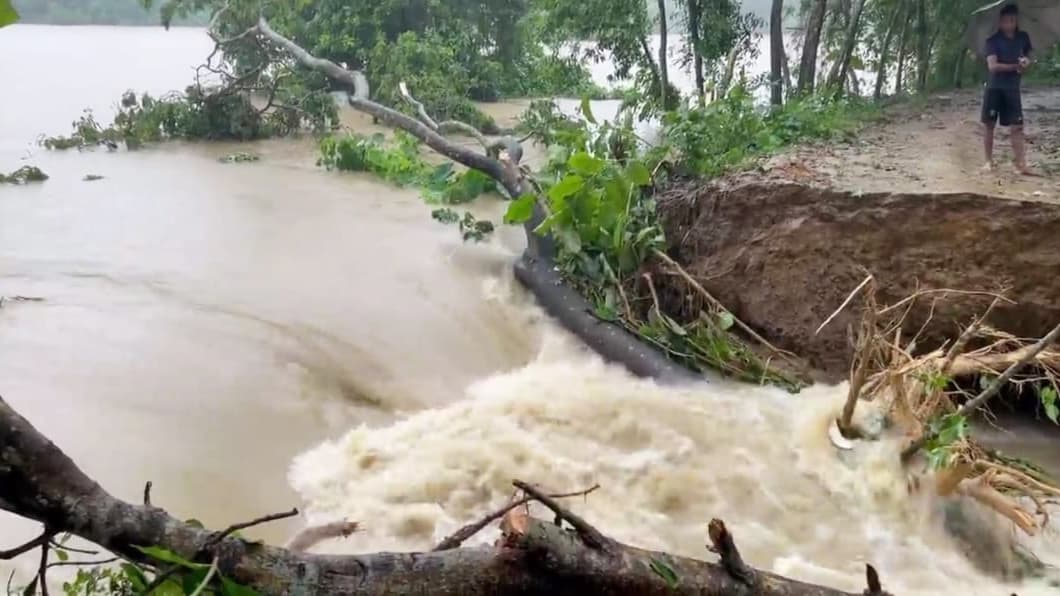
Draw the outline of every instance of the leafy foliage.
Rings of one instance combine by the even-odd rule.
[[[541,44],[541,20],[532,0],[373,0],[352,6],[347,0],[274,0],[262,3],[257,0],[161,0],[162,21],[227,6],[215,23],[214,32],[221,37],[233,37],[247,28],[263,12],[274,29],[318,57],[364,71],[372,85],[375,101],[407,110],[398,97],[397,82],[406,81],[431,114],[440,119],[461,119],[490,132],[490,121],[473,106],[472,101],[494,101],[503,97],[558,94],[593,90],[587,70],[574,60],[559,58],[556,49]],[[269,50],[249,39],[230,44],[230,60],[237,71],[253,69]],[[311,90],[331,86],[318,76],[299,67],[290,69],[291,78],[284,85],[299,81]],[[141,0],[145,5],[152,6],[154,0]]]
[[[819,95],[800,98],[790,101],[780,108],[771,110],[754,105],[752,96],[743,87],[737,87],[724,97],[701,108],[687,108],[664,115],[664,136],[678,154],[679,166],[687,173],[715,176],[746,163],[753,158],[771,153],[791,144],[814,139],[829,139],[851,135],[856,126],[874,113],[873,107],[857,99],[828,97]]]
[[[0,0],[0,27],[2,27],[13,24],[19,20],[19,15],[18,13],[11,4],[10,0]]]
[[[7,184],[22,185],[33,182],[41,182],[46,180],[50,177],[36,166],[23,166],[8,175],[0,174],[0,184]]]
[[[146,556],[149,563],[143,565],[126,562],[117,565],[82,563],[71,560],[72,552],[64,546],[70,535],[66,535],[63,539],[48,546],[51,552],[61,563],[78,565],[77,573],[72,580],[63,583],[62,588],[65,596],[132,596],[142,594],[170,595],[257,596],[257,592],[232,580],[216,570],[211,574],[211,565],[192,562],[166,549],[158,547],[136,547]],[[39,591],[39,575],[27,585],[19,588],[8,585],[7,596],[31,596]]]
[[[399,132],[395,134],[396,143],[388,144],[383,135],[365,136],[356,134],[345,136],[330,136],[323,139],[320,146],[321,156],[317,162],[328,169],[372,173],[400,186],[416,186],[422,189],[425,197],[429,202],[449,204],[467,203],[481,195],[496,190],[496,183],[483,173],[473,170],[457,172],[450,161],[436,166],[425,161],[420,154],[420,147],[417,140],[406,133]]]
[[[927,443],[924,448],[928,456],[929,465],[934,469],[946,468],[951,465],[956,454],[955,450],[959,443],[968,436],[968,422],[965,417],[957,414],[949,414],[932,422],[930,431],[933,435],[932,440]]]
[[[24,22],[38,24],[73,25],[157,25],[161,21],[158,11],[147,11],[134,0],[14,0],[13,4],[21,11]],[[197,14],[181,20],[181,24],[202,25],[208,20],[203,15]],[[3,0],[1,6],[9,1]]]
[[[336,107],[330,96],[324,93],[313,93],[303,98],[302,105],[279,105],[267,110],[256,107],[241,93],[222,91],[210,92],[196,86],[189,86],[183,95],[172,95],[159,99],[129,91],[122,96],[119,110],[110,126],[101,126],[89,109],[72,124],[72,133],[68,136],[46,137],[40,141],[48,149],[70,149],[104,144],[113,147],[123,142],[131,150],[148,143],[171,139],[250,140],[290,134],[304,129],[327,130],[337,119]]]

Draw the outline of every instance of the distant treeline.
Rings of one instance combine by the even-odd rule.
[[[683,33],[686,27],[682,16],[684,12],[682,0],[666,0],[668,19],[668,30],[675,33]],[[739,0],[743,12],[752,13],[768,24],[771,0]],[[658,0],[646,0],[648,17],[654,20],[658,14]],[[791,0],[787,2],[791,5]]]
[[[13,0],[13,4],[20,14],[22,23],[66,25],[158,25],[160,21],[157,6],[149,11],[143,8],[140,0]],[[746,12],[752,12],[762,18],[768,17],[769,0],[742,0],[743,7]],[[208,20],[204,17],[174,23],[178,25],[205,25]],[[678,4],[676,0],[667,0],[668,10],[671,14],[678,14]],[[649,15],[654,16],[657,12],[657,0],[647,0]],[[683,29],[683,23],[675,22],[670,25],[670,30],[679,31]]]
[[[76,25],[160,25],[160,19],[157,6],[149,11],[144,8],[139,0],[13,0],[12,4],[20,14],[20,22],[32,24]],[[175,25],[206,25],[206,18],[174,22]]]

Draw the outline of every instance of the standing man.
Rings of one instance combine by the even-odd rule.
[[[1008,4],[1001,9],[997,32],[987,39],[985,50],[989,72],[989,76],[984,95],[982,111],[982,121],[985,127],[984,136],[984,146],[986,161],[985,169],[993,169],[993,144],[996,123],[1009,127],[1016,167],[1021,174],[1031,175],[1026,163],[1026,154],[1020,84],[1022,73],[1030,66],[1031,41],[1029,35],[1018,28],[1018,7],[1014,4]]]

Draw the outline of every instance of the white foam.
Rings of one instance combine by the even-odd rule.
[[[634,378],[587,355],[562,333],[547,332],[540,356],[526,367],[479,381],[468,389],[466,399],[442,408],[419,412],[383,428],[358,428],[301,456],[293,464],[289,480],[306,501],[311,523],[343,517],[363,521],[365,530],[349,540],[321,547],[328,552],[424,549],[467,522],[503,504],[512,494],[511,480],[516,477],[560,492],[601,484],[587,500],[575,499],[569,504],[615,538],[641,546],[705,559],[705,525],[713,516],[725,519],[747,559],[757,566],[847,590],[863,590],[865,562],[876,564],[888,588],[901,594],[1008,593],[1012,591],[977,573],[940,530],[927,523],[921,505],[908,498],[893,444],[861,442],[847,463],[839,460],[824,431],[846,395],[842,388],[814,387],[795,397],[774,389],[724,383],[675,390]],[[493,540],[496,530],[481,533],[473,542]],[[1021,587],[1020,593],[1034,594],[1033,587]]]

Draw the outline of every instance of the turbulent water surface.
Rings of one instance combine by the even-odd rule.
[[[6,302],[0,313],[0,393],[111,491],[133,501],[151,479],[155,504],[216,527],[302,504],[311,522],[346,517],[363,521],[366,531],[320,549],[338,552],[423,548],[510,496],[513,476],[567,491],[598,483],[603,487],[575,507],[613,536],[639,545],[704,557],[705,523],[720,516],[733,528],[745,557],[759,567],[852,590],[861,590],[864,562],[875,563],[888,587],[898,594],[966,594],[1049,593],[1045,585],[1004,586],[977,573],[942,532],[930,505],[909,499],[891,446],[871,444],[841,461],[823,436],[843,391],[819,386],[794,397],[775,390],[721,383],[666,389],[603,364],[545,318],[511,279],[510,264],[521,249],[521,233],[512,229],[484,245],[462,245],[454,230],[435,224],[415,191],[393,188],[371,178],[325,172],[314,166],[314,143],[308,139],[259,143],[248,149],[262,154],[260,163],[222,164],[217,160],[233,146],[181,143],[135,152],[44,152],[32,142],[40,132],[61,132],[88,105],[104,117],[127,86],[157,93],[183,86],[210,43],[199,30],[17,27],[0,30],[0,80],[11,83],[0,96],[0,170],[38,164],[53,177],[42,185],[0,188],[0,295],[40,296],[44,302]],[[12,543],[34,534],[33,524],[0,516],[0,536]],[[280,543],[303,519],[259,529],[258,536]],[[1034,544],[1045,560],[1060,553],[1054,536]],[[502,206],[486,204],[481,213],[497,216]]]

